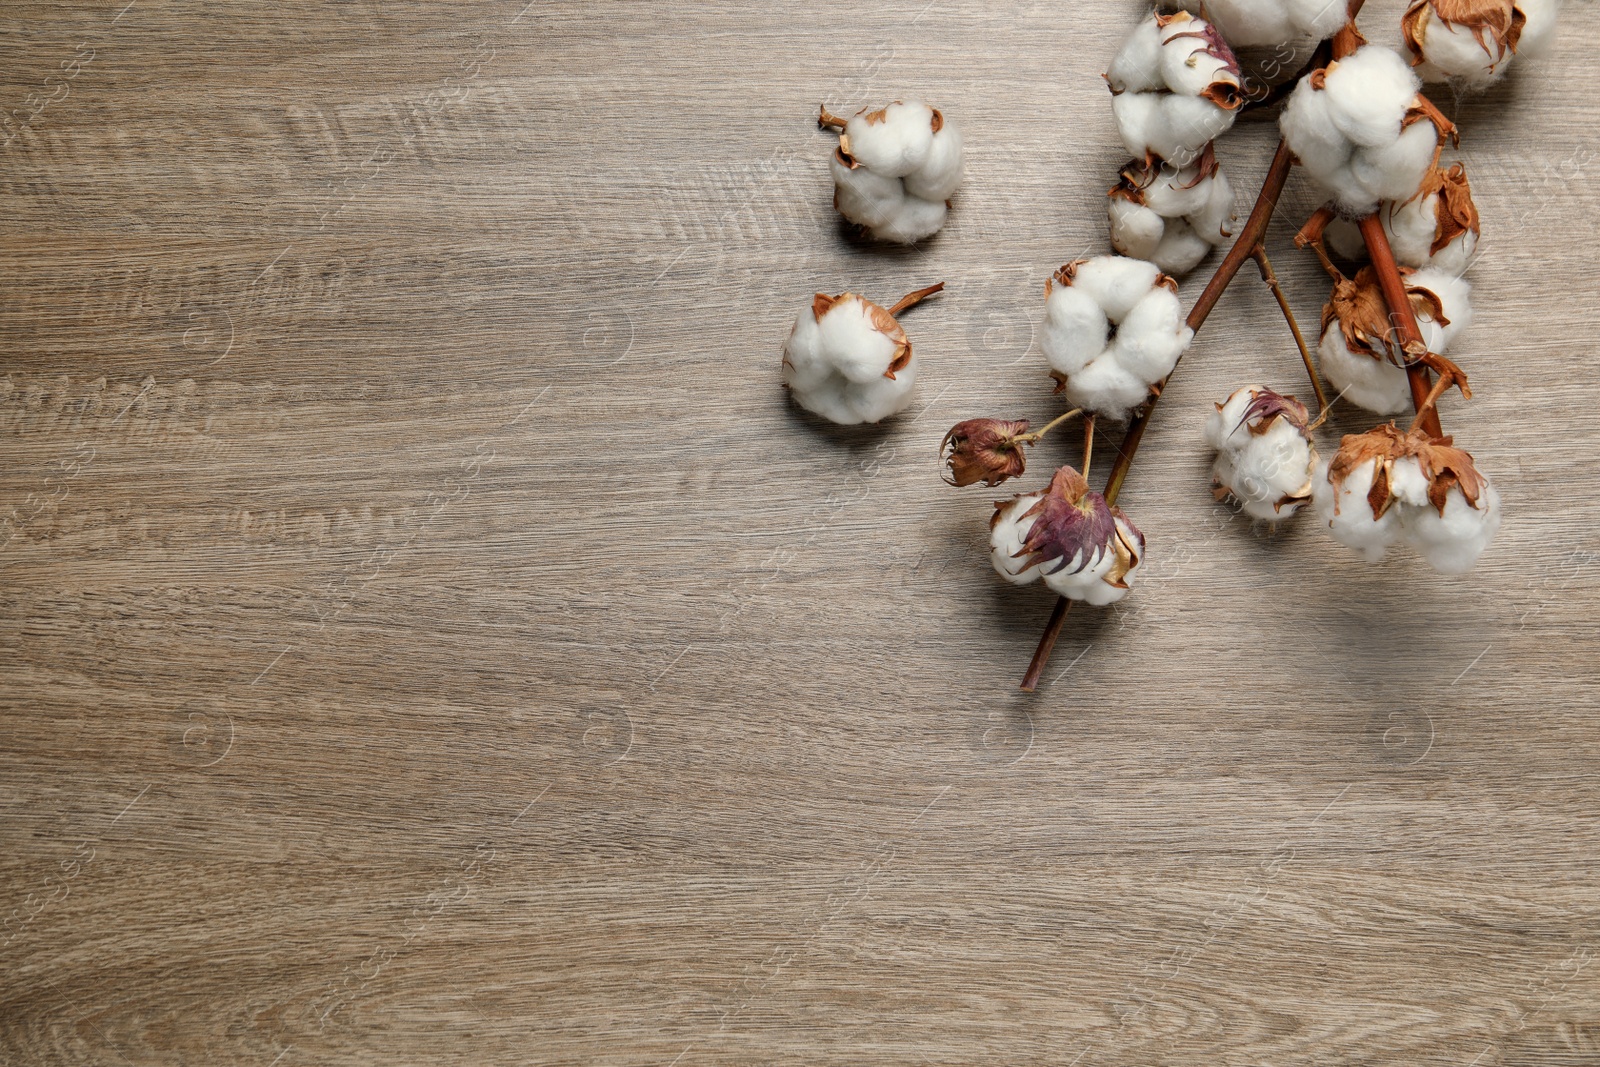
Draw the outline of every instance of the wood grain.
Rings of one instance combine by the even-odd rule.
[[[0,693],[6,724],[0,751],[0,1061],[18,1064],[580,1064],[910,1063],[1571,1065],[1600,1063],[1600,773],[1595,357],[1598,69],[1569,25],[1552,55],[1481,98],[1438,100],[1458,122],[1485,229],[1472,328],[1455,350],[1478,395],[1445,402],[1444,420],[1501,486],[1509,518],[1492,552],[1469,578],[1441,578],[1406,556],[1364,567],[1305,522],[1270,535],[1211,503],[1199,427],[1209,404],[1249,379],[1304,391],[1297,360],[1272,301],[1248,274],[1226,295],[1172,384],[1121,499],[1151,540],[1137,592],[1115,610],[1073,612],[1038,695],[1014,691],[1051,600],[995,581],[982,555],[988,493],[941,485],[935,446],[958,417],[1057,413],[1033,338],[1050,270],[1105,247],[1103,195],[1120,160],[1099,71],[1140,10],[1133,4],[739,6],[695,3],[17,3],[4,7],[0,423]],[[846,108],[914,93],[935,102],[967,132],[969,174],[946,232],[916,251],[855,244],[833,216],[817,103]],[[925,367],[916,406],[884,427],[840,430],[796,413],[778,387],[777,346],[812,292],[852,289],[882,300],[938,280],[950,289],[904,319]],[[1303,321],[1314,320],[1327,287],[1287,238],[1317,199],[1297,176],[1272,235],[1275,263]],[[1250,121],[1221,146],[1244,198],[1274,145],[1271,122]],[[1374,2],[1363,24],[1392,40],[1398,4]],[[1324,439],[1370,424],[1346,411]]]

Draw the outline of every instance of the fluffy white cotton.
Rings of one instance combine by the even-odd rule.
[[[1168,0],[1163,6],[1204,14],[1234,48],[1244,48],[1283,45],[1306,40],[1320,40],[1333,34],[1344,24],[1346,7],[1344,0]]]
[[[1193,338],[1170,282],[1154,263],[1118,256],[1104,256],[1063,266],[1047,286],[1046,312],[1041,346],[1069,404],[1120,420],[1146,399],[1151,386],[1166,376]]]
[[[1236,218],[1233,192],[1226,176],[1207,154],[1205,161],[1182,168],[1136,161],[1124,169],[1122,182],[1108,195],[1108,215],[1112,247],[1121,255],[1152,262],[1163,272],[1177,276],[1192,270],[1212,248],[1231,238]]]
[[[1113,114],[1124,143],[1134,157],[1156,156],[1184,167],[1198,160],[1205,146],[1232,125],[1241,101],[1239,64],[1228,45],[1205,19],[1183,12],[1165,17],[1153,15],[1134,28],[1105,74],[1113,95]]]
[[[1438,214],[1441,204],[1440,194],[1436,192],[1404,202],[1387,201],[1380,205],[1379,215],[1397,264],[1413,268],[1433,267],[1449,275],[1460,275],[1466,271],[1478,246],[1479,234],[1471,229],[1463,230],[1434,253],[1432,249],[1438,230]],[[1344,258],[1359,261],[1368,259],[1363,239],[1356,224],[1344,219],[1334,219],[1324,234],[1329,247]]]
[[[1491,541],[1501,525],[1500,497],[1491,483],[1484,486],[1477,507],[1472,506],[1458,487],[1447,493],[1443,515],[1426,497],[1427,480],[1417,459],[1410,457],[1395,461],[1391,469],[1391,491],[1396,498],[1381,517],[1376,519],[1368,497],[1380,460],[1369,460],[1353,469],[1336,490],[1328,477],[1328,463],[1320,463],[1314,482],[1314,509],[1334,538],[1372,563],[1384,557],[1390,547],[1403,542],[1414,549],[1436,570],[1457,575],[1470,569]]]
[[[1316,454],[1304,421],[1305,409],[1258,384],[1238,389],[1208,415],[1204,432],[1206,442],[1218,452],[1212,469],[1215,482],[1238,502],[1243,512],[1252,518],[1275,521],[1290,517],[1311,497]]]
[[[1333,317],[1327,319],[1319,345],[1319,366],[1325,380],[1346,400],[1380,415],[1395,415],[1412,409],[1412,400],[1406,372],[1385,349],[1377,332],[1382,323],[1363,323],[1363,327],[1375,338],[1370,344],[1351,350],[1341,329],[1339,315],[1349,313],[1335,304]],[[1461,277],[1435,268],[1415,272],[1406,278],[1407,289],[1426,289],[1438,296],[1442,306],[1442,322],[1424,310],[1415,315],[1429,351],[1443,355],[1471,322],[1470,285]]]
[[[1030,584],[1041,577],[1040,567],[1026,567],[1026,558],[1018,556],[1036,516],[1022,516],[1042,499],[1042,494],[1020,495],[1009,504],[999,507],[991,524],[990,536],[992,564],[1001,577],[1014,584]]]
[[[889,375],[889,368],[902,351],[909,354],[911,348],[897,325],[885,333],[885,322],[895,322],[883,310],[853,294],[843,294],[818,319],[814,307],[801,312],[784,348],[783,380],[801,406],[833,422],[845,425],[879,421],[909,405],[916,376],[915,357]]]
[[[1440,131],[1426,118],[1404,125],[1416,102],[1419,82],[1406,63],[1396,52],[1376,45],[1364,45],[1347,58],[1328,65],[1319,89],[1317,73],[1304,77],[1292,93],[1279,122],[1284,139],[1310,175],[1330,191],[1339,210],[1354,217],[1369,214],[1385,199],[1404,200],[1417,190],[1435,158]]]
[[[1419,0],[1408,9],[1402,21],[1403,34],[1422,79],[1431,82],[1448,81],[1465,88],[1482,89],[1503,77],[1515,58],[1539,55],[1547,48],[1554,30],[1561,0],[1479,0],[1478,10],[1461,11],[1455,4],[1450,14],[1462,22],[1446,20],[1431,0]],[[1520,32],[1512,27],[1520,20]]]
[[[835,185],[834,206],[845,218],[865,228],[876,239],[910,244],[937,233],[947,219],[948,199],[955,193],[963,174],[961,134],[933,108],[914,102],[897,102],[877,111],[864,110],[848,120],[838,149],[829,166]]]

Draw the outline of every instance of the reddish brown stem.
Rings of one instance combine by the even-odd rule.
[[[944,289],[944,283],[941,282],[912,292],[905,295],[888,310],[891,315],[897,315]]]
[[[1434,437],[1442,437],[1443,433],[1438,413],[1429,400],[1433,384],[1429,369],[1417,359],[1427,348],[1389,242],[1378,215],[1374,213],[1361,219],[1358,224],[1383,295],[1390,312],[1390,321],[1400,338],[1400,348],[1407,358],[1406,372],[1415,410],[1418,414],[1418,426]]]
[[[1319,406],[1319,414],[1327,409],[1328,401],[1305,340],[1265,250],[1265,245],[1258,245],[1252,252],[1262,278],[1271,291],[1289,327],[1306,370]]]
[[[1198,332],[1223,293],[1245,264],[1251,262],[1255,247],[1264,241],[1268,226],[1293,164],[1293,156],[1285,143],[1280,141],[1253,209],[1238,237],[1189,312],[1186,322],[1190,329]],[[1103,494],[1108,504],[1115,503],[1156,404],[1175,369],[1153,387],[1151,397],[1132,418],[1121,442]],[[1067,614],[1067,598],[1059,598],[1020,686],[1023,691],[1034,691]]]

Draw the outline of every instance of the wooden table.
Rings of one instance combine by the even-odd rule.
[[[1113,610],[1073,612],[1037,695],[1016,691],[1051,598],[999,583],[983,555],[991,491],[941,485],[937,441],[962,416],[1057,414],[1035,341],[1048,272],[1105,246],[1103,195],[1121,161],[1100,74],[1138,5],[779,5],[364,2],[45,4],[5,5],[0,408],[4,742],[0,746],[0,1061],[18,1064],[1335,1064],[1592,1064],[1600,1062],[1600,774],[1595,239],[1599,75],[1573,9],[1553,55],[1475,100],[1434,95],[1457,120],[1484,227],[1472,329],[1455,349],[1477,396],[1445,401],[1444,421],[1502,488],[1508,522],[1475,574],[1441,578],[1404,553],[1368,567],[1304,520],[1270,534],[1211,501],[1200,428],[1209,405],[1248,380],[1306,392],[1276,308],[1250,273],[1225,297],[1165,397],[1121,501],[1151,540],[1135,593]],[[815,112],[917,93],[967,132],[969,173],[947,230],[916,251],[856,244],[836,222]],[[777,348],[812,292],[854,289],[881,301],[941,279],[950,289],[904,319],[924,367],[917,404],[881,428],[835,429],[796,412],[778,385]],[[1302,321],[1314,326],[1327,283],[1287,238],[1318,200],[1296,176],[1271,244]],[[1220,148],[1246,207],[1276,138],[1270,121],[1244,121]],[[1078,456],[1071,433],[1040,446],[1034,477]],[[1375,420],[1346,409],[1322,432],[1325,449]],[[1393,41],[1398,5],[1375,2],[1363,24]]]

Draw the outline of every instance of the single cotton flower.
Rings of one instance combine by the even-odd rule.
[[[1176,293],[1176,283],[1152,263],[1115,255],[1067,263],[1046,282],[1046,311],[1041,345],[1061,392],[1072,406],[1117,419],[1125,419],[1173,369],[1194,333],[1186,324]]]
[[[1016,584],[1026,584],[1042,578],[1047,586],[1063,597],[1101,606],[1121,599],[1129,588],[1128,579],[1143,559],[1145,539],[1120,510],[1106,502],[1073,467],[1064,466],[1058,469],[1044,493],[1025,494],[997,503],[991,521],[991,561],[1002,578]]]
[[[1349,401],[1377,414],[1395,414],[1411,409],[1412,397],[1404,365],[1421,354],[1403,352],[1372,266],[1362,268],[1353,279],[1338,278],[1323,313],[1319,363],[1323,377]],[[1429,353],[1443,354],[1471,321],[1470,285],[1461,278],[1434,268],[1406,274],[1405,283],[1414,314]]]
[[[1028,419],[1012,421],[989,418],[964,420],[952,427],[940,444],[951,476],[946,480],[957,486],[966,486],[980,481],[991,487],[1025,472],[1024,445],[1031,443]]]
[[[1498,530],[1501,520],[1499,493],[1477,469],[1469,453],[1454,447],[1451,437],[1435,439],[1419,429],[1403,432],[1390,424],[1360,435],[1345,435],[1334,459],[1318,472],[1314,487],[1315,507],[1334,537],[1372,562],[1382,558],[1390,546],[1403,541],[1422,555],[1433,568],[1445,573],[1461,573],[1471,568]]]
[[[1562,0],[1415,0],[1402,17],[1402,34],[1419,74],[1428,82],[1451,81],[1469,88],[1483,88],[1500,79],[1515,56],[1537,55],[1549,46]]]
[[[1317,457],[1308,427],[1308,410],[1292,396],[1283,396],[1263,386],[1253,385],[1238,389],[1206,417],[1205,439],[1218,453],[1213,469],[1217,500],[1232,496],[1249,517],[1273,521],[1289,517],[1312,497],[1312,479]]]
[[[1213,139],[1230,128],[1244,99],[1239,65],[1230,46],[1206,20],[1181,11],[1171,15],[1154,14],[1140,23],[1125,41],[1105,75],[1113,95],[1113,113],[1125,146],[1134,157],[1155,156],[1183,167],[1194,162]]]
[[[1443,136],[1455,129],[1419,91],[1420,83],[1404,59],[1392,50],[1367,43],[1345,58],[1303,77],[1291,94],[1279,122],[1283,138],[1309,174],[1332,194],[1338,210],[1354,218],[1372,213],[1383,199],[1404,200],[1414,195],[1436,160]]]
[[[821,111],[820,123],[842,129],[839,145],[829,165],[835,185],[834,207],[849,221],[858,224],[876,239],[910,244],[936,233],[945,222],[949,201],[963,177],[961,134],[937,110],[915,101],[897,102],[875,110],[864,109],[845,121]]]
[[[942,288],[942,284],[910,294],[889,310],[850,292],[835,297],[817,293],[810,308],[801,313],[783,349],[783,381],[801,406],[839,425],[878,421],[905,408],[910,401],[917,368],[911,344],[894,315]]]
[[[1457,163],[1448,168],[1433,167],[1417,191],[1408,201],[1385,201],[1377,211],[1397,263],[1412,268],[1433,267],[1455,276],[1465,272],[1478,246],[1480,222],[1463,165]],[[1367,258],[1364,243],[1356,224],[1337,218],[1328,224],[1325,238],[1332,249],[1344,257],[1357,261]]]
[[[1147,159],[1130,161],[1121,171],[1121,182],[1107,193],[1111,244],[1119,254],[1152,262],[1165,273],[1179,275],[1193,269],[1210,250],[1231,238],[1236,217],[1232,189],[1208,144],[1197,161],[1183,168]]]
[[[1166,0],[1165,6],[1204,14],[1230,44],[1237,48],[1285,45],[1303,41],[1324,39],[1339,30],[1346,23],[1346,4],[1341,0]]]

